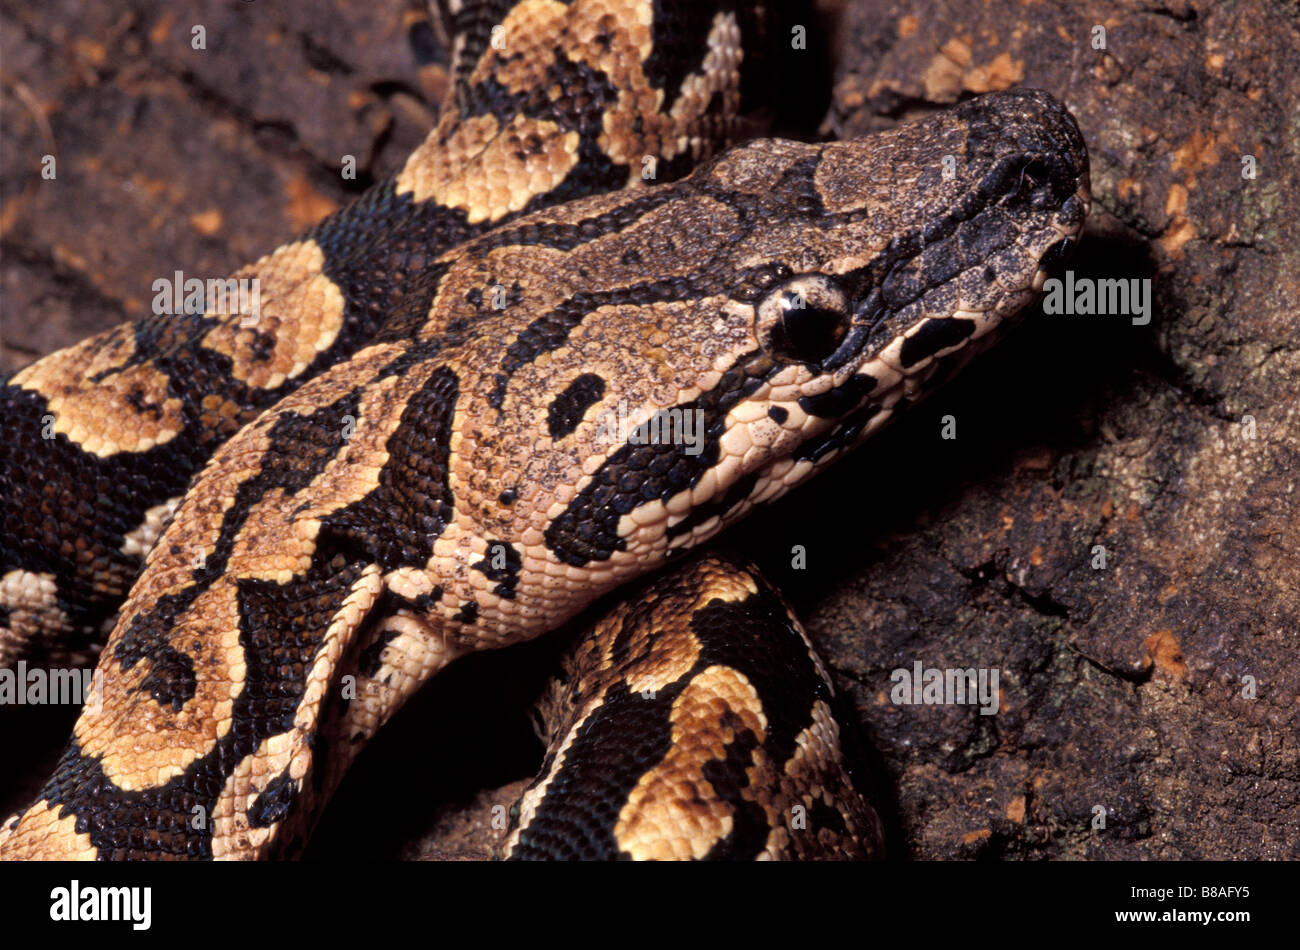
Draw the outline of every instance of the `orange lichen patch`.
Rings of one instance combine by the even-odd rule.
[[[968,43],[959,39],[954,39],[946,43],[932,59],[922,75],[922,80],[927,97],[935,101],[942,101],[953,98],[960,91],[962,75],[971,63],[971,50]]]
[[[286,206],[286,212],[294,228],[298,230],[305,230],[338,208],[338,203],[322,194],[314,188],[305,176],[299,175],[289,181],[287,188],[289,196],[289,200]]]
[[[1195,187],[1195,172],[1217,163],[1220,159],[1218,142],[1214,136],[1203,134],[1200,130],[1195,130],[1188,141],[1174,151],[1171,166],[1173,172],[1183,171],[1187,172],[1186,179],[1189,187]]]
[[[1101,507],[1101,514],[1103,518],[1110,519],[1114,513],[1114,508],[1113,499],[1108,498],[1103,501]]]
[[[1008,820],[1017,823],[1023,823],[1026,813],[1026,798],[1022,795],[1016,795],[1009,803],[1006,809],[1005,815]]]
[[[1167,259],[1172,260],[1180,259],[1183,255],[1183,247],[1198,234],[1194,224],[1188,219],[1180,215],[1175,217],[1157,242]]]
[[[898,24],[897,31],[899,38],[906,38],[916,33],[919,27],[919,20],[915,15],[907,14],[900,18]]]
[[[1166,602],[1176,595],[1179,591],[1179,587],[1175,584],[1171,583],[1162,590],[1159,595],[1161,602]]]
[[[1144,649],[1156,666],[1178,679],[1183,679],[1188,671],[1178,640],[1174,637],[1172,630],[1167,629],[1151,634],[1144,642]]]
[[[1119,198],[1126,201],[1140,195],[1143,189],[1142,181],[1126,177],[1119,180],[1116,184],[1116,192]]]
[[[1166,199],[1165,208],[1166,213],[1177,219],[1186,216],[1188,196],[1188,188],[1181,184],[1172,184]]]
[[[1225,64],[1225,56],[1221,53],[1211,53],[1206,58],[1206,65],[1208,69],[1215,71],[1221,71]]]
[[[131,174],[131,183],[132,187],[142,192],[151,199],[159,199],[166,193],[172,201],[178,199],[179,193],[174,186],[163,180],[149,178],[139,173]]]
[[[991,830],[987,828],[983,828],[975,831],[969,832],[962,836],[962,842],[965,844],[971,844],[977,841],[987,839],[991,837]]]
[[[962,91],[981,93],[1009,88],[1024,79],[1024,61],[1013,60],[1008,52],[1000,53],[985,65],[974,65],[970,40],[963,38],[954,38],[946,43],[934,57],[922,76],[927,96],[938,101],[953,98]]]
[[[193,214],[189,217],[189,222],[194,229],[204,236],[211,236],[215,234],[222,228],[223,218],[220,211],[214,207],[204,211]]]
[[[965,88],[970,91],[981,93],[1006,89],[1022,81],[1024,77],[1024,61],[1013,60],[1009,53],[1003,52],[986,65],[976,67],[968,72],[965,78]]]
[[[154,45],[161,45],[166,41],[176,21],[176,14],[174,10],[166,10],[149,31],[149,40]]]
[[[1029,560],[1031,565],[1036,566],[1041,566],[1043,563],[1043,554],[1041,546],[1035,546],[1030,555]]]
[[[0,210],[0,236],[8,233],[16,222],[26,220],[26,210],[28,203],[26,195],[17,195],[6,203]]]
[[[84,37],[78,37],[72,42],[73,51],[77,58],[83,62],[96,67],[103,65],[107,58],[106,48],[104,44]]]

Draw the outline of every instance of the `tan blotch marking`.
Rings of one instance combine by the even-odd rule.
[[[320,354],[335,342],[343,324],[344,302],[342,293],[332,281],[320,273],[325,261],[322,249],[312,240],[287,243],[236,276],[258,278],[258,314],[225,316],[202,340],[202,346],[231,358],[231,377],[250,386],[271,390],[302,373]]]
[[[105,776],[123,791],[136,791],[160,786],[180,774],[231,729],[233,704],[242,687],[245,670],[243,649],[239,641],[239,613],[233,584],[222,580],[199,596],[192,608],[165,637],[170,647],[192,658],[196,680],[194,696],[177,712],[169,705],[162,707],[142,685],[154,665],[146,658],[124,672],[113,657],[114,641],[105,650],[98,669],[104,672],[104,699],[100,709],[85,708],[73,731],[84,755],[100,758]],[[120,622],[113,639],[125,628]],[[129,618],[133,614],[124,610],[122,617]]]
[[[30,572],[15,568],[0,577],[0,605],[8,607],[10,626],[7,631],[0,630],[0,669],[11,667],[25,652],[27,643],[39,637],[47,637],[53,632],[71,629],[71,623],[58,606],[56,579],[53,574]]]
[[[71,812],[61,819],[57,815],[63,806],[40,802],[22,814],[15,826],[13,817],[6,819],[0,830],[0,860],[12,861],[43,860],[66,860],[91,861],[96,859],[96,852],[88,833],[78,833],[76,829],[77,815]]]
[[[579,134],[563,131],[557,123],[517,115],[503,127],[494,116],[475,116],[462,121],[456,108],[447,108],[437,129],[411,154],[396,180],[396,195],[411,194],[416,203],[430,200],[465,211],[470,224],[493,221],[523,208],[534,197],[548,192],[561,182],[578,161]],[[514,93],[538,89],[555,57],[571,8],[554,0],[524,0],[509,11],[495,36],[504,48],[487,47],[468,80],[471,86],[492,78]]]
[[[410,192],[416,202],[432,201],[465,211],[470,225],[494,220],[524,208],[535,196],[546,193],[558,185],[578,162],[579,133],[565,132],[554,122],[517,116],[502,129],[492,115],[467,119],[444,144],[432,135],[410,158],[396,182],[397,195]]]
[[[671,714],[673,744],[662,762],[641,777],[621,811],[613,833],[620,848],[637,860],[700,859],[732,830],[733,822],[730,806],[718,800],[715,791],[701,772],[706,763],[726,759],[726,748],[743,729],[753,733],[760,743],[765,736],[766,720],[757,691],[741,673],[729,667],[713,666],[701,672],[675,700]],[[727,712],[740,719],[741,726],[728,725],[723,721]]]
[[[182,430],[181,401],[167,394],[167,376],[148,363],[122,368],[135,352],[131,325],[124,325],[41,359],[12,377],[12,383],[45,397],[52,418],[40,420],[53,433],[61,434],[84,451],[105,458],[121,452],[142,452],[171,440]]]
[[[178,496],[147,510],[141,523],[137,528],[124,535],[124,543],[121,548],[122,554],[144,558],[154,546],[177,509],[182,499]]]

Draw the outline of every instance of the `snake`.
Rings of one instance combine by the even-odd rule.
[[[437,19],[451,46],[450,88],[435,127],[401,167],[347,207],[233,275],[260,282],[260,316],[213,307],[147,315],[45,357],[0,382],[9,435],[0,449],[0,663],[97,664],[98,701],[86,704],[50,777],[29,805],[0,824],[3,859],[258,859],[296,856],[359,750],[417,690],[462,655],[524,642],[573,622],[581,625],[558,676],[537,703],[547,751],[497,850],[506,859],[857,859],[883,856],[884,828],[838,707],[832,676],[786,601],[751,562],[709,544],[721,532],[843,457],[1005,334],[1074,248],[1089,209],[1088,150],[1067,107],[1043,90],[1008,88],[859,139],[813,143],[751,137],[751,113],[773,43],[790,42],[772,6],[735,0],[445,0]]]

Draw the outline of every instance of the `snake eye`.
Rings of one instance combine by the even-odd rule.
[[[778,359],[785,362],[818,363],[833,354],[843,340],[849,328],[850,316],[847,296],[834,279],[820,274],[797,276],[773,288],[759,303],[756,310],[756,328],[765,348]]]

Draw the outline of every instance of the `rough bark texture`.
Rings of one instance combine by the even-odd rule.
[[[1293,3],[858,2],[810,11],[809,23],[829,24],[827,49],[809,42],[809,72],[837,64],[826,134],[860,135],[984,91],[1022,84],[1048,89],[1071,106],[1092,152],[1094,213],[1074,268],[1077,278],[1151,280],[1153,317],[1037,315],[949,388],[807,489],[744,525],[735,537],[792,596],[858,712],[872,748],[894,855],[921,858],[1256,858],[1300,856],[1300,674],[1294,661],[1300,612],[1300,410],[1300,226],[1300,14]],[[1,4],[0,252],[4,371],[144,310],[158,276],[225,273],[289,237],[399,161],[428,128],[445,75],[421,15],[397,0],[332,3],[328,17],[296,6],[203,2]],[[313,842],[313,856],[483,856],[537,754],[525,712],[561,640],[471,659],[424,693],[361,759]],[[899,706],[890,700],[892,670],[924,666],[999,670],[1000,711],[984,717],[972,706]],[[0,711],[0,753],[38,780],[70,723],[71,711]],[[357,156],[359,180],[343,182],[337,171],[344,154]],[[57,155],[57,179],[40,179],[42,155]],[[206,27],[207,51],[190,48],[193,25]],[[806,569],[791,567],[793,546],[805,547]],[[941,437],[951,415],[957,438]]]

